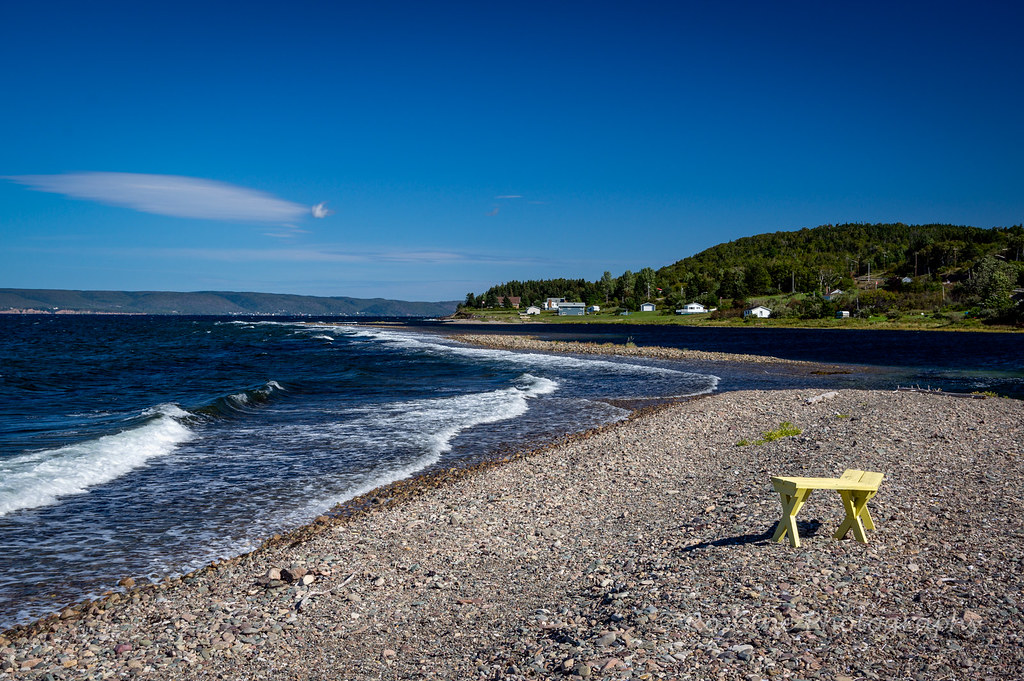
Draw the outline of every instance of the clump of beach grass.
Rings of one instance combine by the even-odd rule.
[[[775,441],[784,437],[796,436],[801,434],[802,430],[789,421],[786,421],[781,423],[777,429],[765,432],[760,439],[756,440],[752,443],[746,439],[742,439],[735,444],[738,446],[747,446],[751,444],[760,445]]]

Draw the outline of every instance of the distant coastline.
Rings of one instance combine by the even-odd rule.
[[[62,309],[50,310],[28,309],[5,309],[0,311],[0,315],[109,315],[132,316],[144,316],[148,313],[136,312],[116,312],[102,311],[80,310],[68,310]]]
[[[167,291],[119,291],[0,288],[0,314],[105,314],[128,315],[243,316],[301,316],[305,315],[344,316],[411,317],[446,316],[456,311],[458,301],[423,302],[376,298],[326,297],[253,292],[213,291],[179,292]]]

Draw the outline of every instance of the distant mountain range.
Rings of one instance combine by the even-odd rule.
[[[202,315],[299,315],[374,316],[444,316],[455,311],[459,301],[413,302],[376,298],[324,297],[247,292],[204,291],[200,292],[109,291],[50,290],[45,289],[0,289],[0,312]]]

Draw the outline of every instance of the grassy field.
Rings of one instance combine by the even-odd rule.
[[[583,316],[558,316],[556,312],[544,312],[539,315],[526,317],[515,310],[489,309],[485,310],[473,310],[471,318],[478,321],[528,325],[534,323],[579,324],[599,323],[604,324],[654,324],[696,326],[750,328],[838,328],[861,329],[927,330],[1014,332],[1020,332],[1024,330],[1013,326],[985,324],[976,319],[964,319],[959,313],[949,317],[937,318],[928,313],[909,313],[895,319],[884,317],[833,319],[744,319],[740,317],[713,318],[710,314],[676,315],[664,311],[648,312],[631,312],[626,317],[613,312],[604,312]]]

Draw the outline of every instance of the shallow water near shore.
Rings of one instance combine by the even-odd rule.
[[[343,500],[415,473],[508,449],[521,449],[627,417],[629,410],[613,402],[684,397],[712,392],[719,382],[713,373],[660,363],[602,358],[574,358],[473,348],[433,335],[339,322],[240,321],[204,318],[25,317],[4,319],[0,344],[0,628],[34,619],[68,603],[113,589],[121,576],[158,579],[253,549],[265,538],[310,521]]]
[[[1024,333],[1013,333],[775,328],[730,328],[659,325],[585,324],[500,324],[446,325],[435,323],[411,323],[409,327],[430,330],[446,327],[445,332],[453,334],[524,334],[544,340],[623,344],[630,341],[638,345],[740,354],[758,355],[813,362],[850,364],[871,370],[861,380],[850,383],[847,387],[882,388],[917,386],[956,392],[987,391],[1024,400]],[[735,377],[739,382],[723,383],[723,389],[790,387],[758,383],[757,375],[762,372],[755,369]]]

